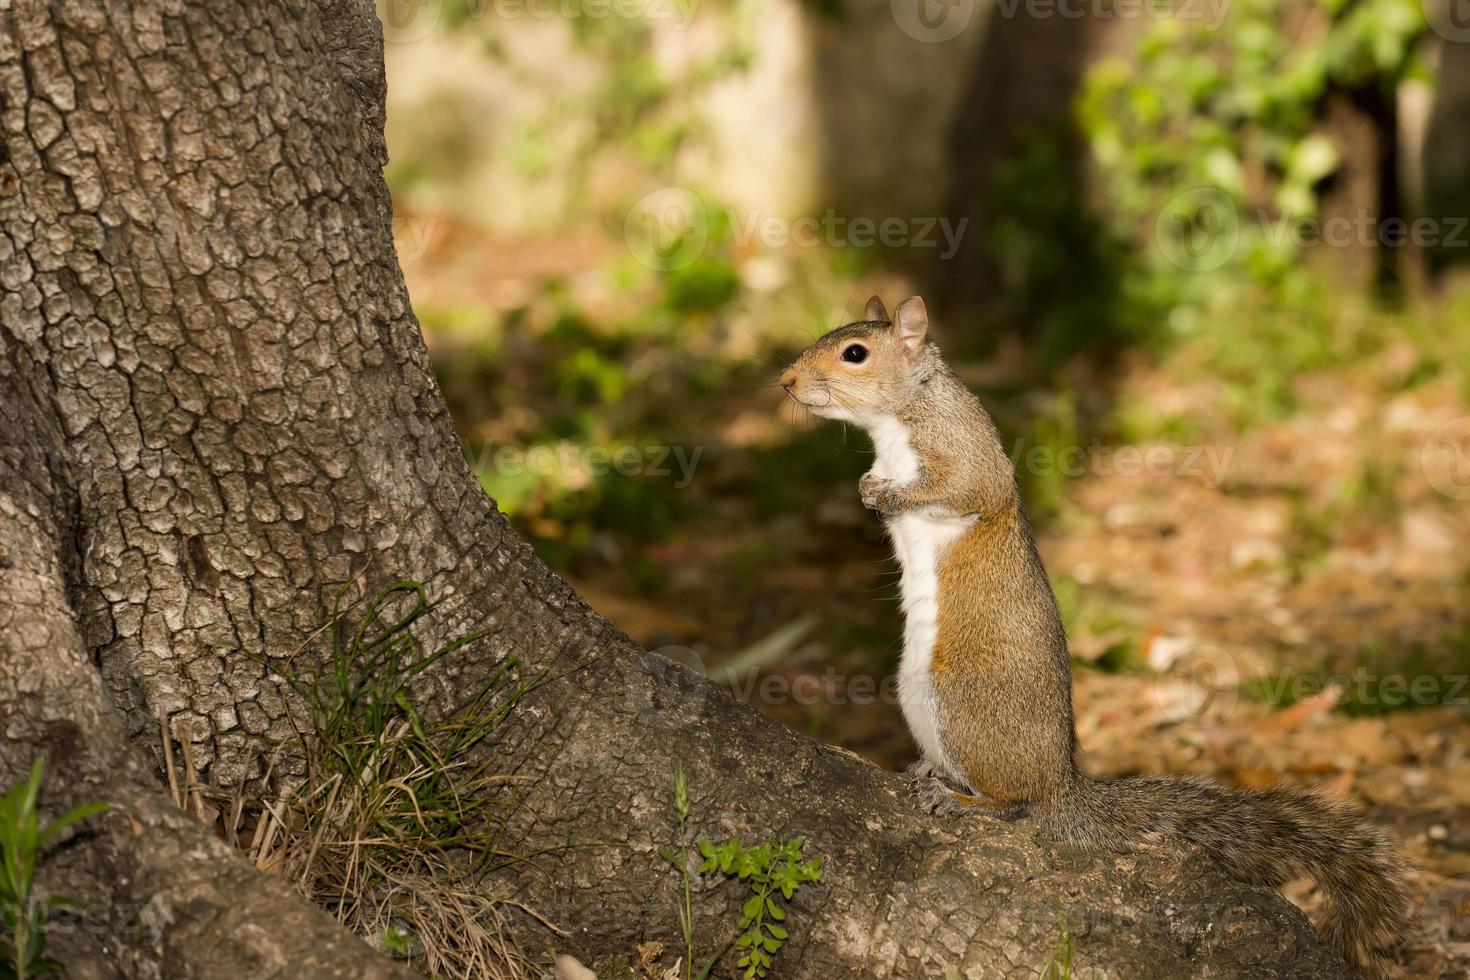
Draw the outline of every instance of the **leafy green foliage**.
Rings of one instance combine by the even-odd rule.
[[[740,285],[739,278],[732,263],[720,257],[697,261],[685,268],[673,270],[668,274],[664,301],[669,309],[677,313],[714,313],[720,311],[735,298]]]
[[[1322,190],[1341,167],[1340,150],[1323,131],[1331,91],[1365,94],[1366,103],[1392,101],[1399,83],[1422,73],[1418,52],[1428,27],[1418,0],[1244,0],[1221,7],[1218,21],[1181,14],[1158,21],[1127,55],[1102,61],[1090,70],[1074,106],[1074,122],[1092,162],[1084,180],[1072,132],[1033,132],[996,172],[994,229],[990,242],[1010,310],[1034,340],[1039,368],[1049,371],[1080,352],[1106,356],[1127,343],[1166,353],[1183,341],[1199,342],[1193,370],[1225,382],[1223,408],[1229,422],[1243,428],[1283,418],[1297,407],[1291,381],[1298,373],[1365,356],[1361,339],[1392,336],[1389,329],[1367,334],[1354,317],[1302,262],[1304,250],[1324,238],[1319,221]],[[1044,510],[1053,485],[1034,486]]]
[[[1132,59],[1105,61],[1090,73],[1078,102],[1077,117],[1096,161],[1114,231],[1123,237],[1156,236],[1155,247],[1140,249],[1142,275],[1167,280],[1178,302],[1199,307],[1246,282],[1266,286],[1287,300],[1305,284],[1296,235],[1276,233],[1255,214],[1292,222],[1317,216],[1319,185],[1339,168],[1338,149],[1316,129],[1329,89],[1392,91],[1399,81],[1420,72],[1416,45],[1428,30],[1423,10],[1415,0],[1245,0],[1228,5],[1221,23],[1177,17],[1163,20],[1141,41]],[[1188,261],[1191,241],[1220,251]],[[1238,223],[1239,243],[1219,240]],[[1312,25],[1286,31],[1285,24]]]
[[[766,976],[776,955],[790,935],[786,923],[789,914],[783,902],[789,902],[802,884],[821,880],[821,857],[804,862],[801,858],[803,839],[799,837],[780,844],[767,843],[747,849],[737,837],[717,845],[702,839],[698,846],[704,861],[700,873],[717,873],[738,878],[750,885],[751,895],[743,906],[738,926],[742,932],[735,944],[743,951],[738,963],[746,980]]]
[[[7,935],[0,942],[0,980],[19,980],[60,972],[60,965],[44,956],[46,918],[54,908],[72,903],[60,896],[37,902],[32,896],[35,871],[45,849],[62,831],[109,808],[104,802],[80,805],[43,825],[39,818],[38,803],[44,775],[43,759],[34,761],[28,780],[12,787],[0,800],[0,850],[3,854],[3,867],[0,871],[0,921]]]

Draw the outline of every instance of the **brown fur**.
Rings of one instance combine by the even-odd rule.
[[[943,742],[967,774],[971,787],[998,801],[1035,803],[1055,799],[1064,789],[1073,754],[1070,672],[1052,592],[1032,547],[1024,515],[1018,503],[1002,513],[996,523],[978,523],[945,551],[939,567],[939,627],[931,668],[940,705]],[[1050,635],[1051,639],[1039,646],[1017,639]]]
[[[937,514],[973,515],[977,521],[948,547],[939,560],[939,626],[930,666],[939,705],[941,738],[968,778],[970,794],[944,790],[939,800],[1010,818],[1029,811],[1047,834],[1084,846],[1122,850],[1142,840],[1174,840],[1200,849],[1239,881],[1274,886],[1300,874],[1312,876],[1328,898],[1319,929],[1362,969],[1376,974],[1409,931],[1408,892],[1401,861],[1387,840],[1340,802],[1282,788],[1257,793],[1221,787],[1194,778],[1147,778],[1096,783],[1076,769],[1069,651],[1059,612],[1020,501],[1013,469],[989,415],[944,364],[935,345],[923,335],[928,321],[918,300],[899,305],[891,324],[875,317],[883,308],[876,298],[867,305],[870,319],[840,328],[815,342],[781,378],[789,393],[819,414],[862,423],[882,415],[899,418],[921,463],[918,479],[903,485],[868,474],[859,486],[865,502],[887,516],[922,507]],[[840,353],[855,341],[869,347],[863,364],[846,364]]]

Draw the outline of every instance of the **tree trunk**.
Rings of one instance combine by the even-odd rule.
[[[529,952],[568,951],[601,968],[629,958],[637,941],[675,943],[677,878],[655,852],[674,838],[668,784],[677,763],[690,774],[698,836],[806,837],[805,854],[825,858],[824,879],[799,892],[780,976],[1034,976],[1069,929],[1078,972],[1118,977],[1348,976],[1295,909],[1270,892],[1236,885],[1176,854],[1084,855],[1037,846],[1028,825],[938,821],[913,810],[899,778],[777,727],[686,670],[640,650],[585,605],[517,537],[466,467],[396,265],[384,182],[381,33],[364,0],[0,3],[0,532],[1,782],[15,782],[38,754],[48,758],[47,810],[99,798],[115,804],[44,863],[45,888],[87,902],[103,922],[53,933],[55,952],[76,976],[389,976],[399,970],[174,809],[160,788],[159,717],[188,739],[207,781],[225,789],[258,780],[273,749],[294,739],[279,686],[250,653],[286,654],[323,624],[341,585],[415,578],[447,603],[434,628],[444,636],[493,625],[492,652],[518,651],[535,669],[563,675],[518,706],[495,746],[504,768],[533,778],[510,822],[520,852],[563,847],[494,879],[571,933],[563,940],[527,917],[515,923]],[[701,946],[722,944],[740,903],[737,889],[710,881],[694,900]],[[484,662],[438,681],[471,684]]]

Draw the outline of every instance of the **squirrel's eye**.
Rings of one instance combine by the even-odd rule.
[[[864,362],[868,355],[868,350],[860,344],[855,343],[848,346],[842,351],[841,358],[843,361],[854,364],[858,364]]]

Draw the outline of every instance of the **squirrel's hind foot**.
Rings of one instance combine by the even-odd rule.
[[[938,816],[951,816],[971,813],[973,811],[955,797],[960,795],[937,777],[931,776],[927,778],[915,780],[911,788],[911,794],[922,811]]]
[[[920,759],[910,764],[903,773],[909,781],[911,791],[916,791],[918,783],[930,779],[938,778],[937,771],[931,763],[924,759]]]
[[[907,772],[911,780],[911,792],[922,811],[939,816],[968,815],[984,815],[1009,822],[1028,815],[1029,807],[1025,802],[1007,803],[953,789],[939,777],[927,763],[915,763]]]
[[[920,759],[909,766],[905,771],[909,784],[909,792],[924,812],[939,815],[961,812],[962,806],[953,796],[954,791],[941,779],[936,768],[926,760]]]

